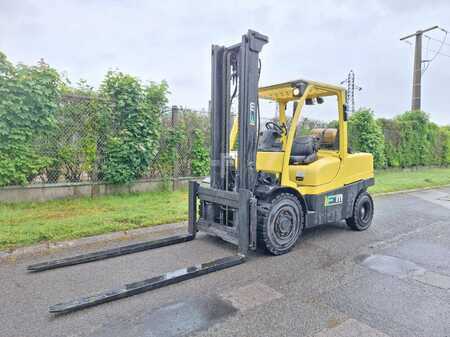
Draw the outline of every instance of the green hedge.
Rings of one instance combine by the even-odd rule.
[[[381,118],[376,121],[371,110],[363,109],[354,113],[351,117],[349,123],[349,139],[352,149],[356,151],[363,151],[372,153],[374,156],[375,167],[379,168],[384,167],[407,167],[437,165],[450,165],[450,127],[441,127],[430,121],[429,116],[425,113],[421,111],[409,111],[390,119]]]

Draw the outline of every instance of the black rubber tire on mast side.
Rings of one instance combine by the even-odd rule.
[[[304,212],[301,204],[298,198],[294,195],[290,193],[281,193],[269,201],[258,201],[258,245],[265,248],[266,251],[274,255],[279,255],[284,254],[291,250],[295,245],[298,239],[301,235],[304,227]]]

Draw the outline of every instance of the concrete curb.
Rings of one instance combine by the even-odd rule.
[[[399,194],[403,194],[421,191],[425,190],[438,189],[443,188],[450,187],[450,184],[446,184],[448,185],[443,185],[431,187],[426,187],[414,189],[410,189],[398,191],[387,192],[377,193],[373,194],[374,197],[382,196],[386,196]]]
[[[127,231],[116,232],[93,236],[73,240],[51,243],[53,242],[48,242],[40,244],[18,248],[11,251],[0,251],[0,263],[3,261],[10,261],[20,257],[31,255],[34,255],[52,252],[57,250],[87,246],[97,244],[123,240],[123,241],[130,240],[145,236],[164,233],[168,231],[175,231],[180,230],[183,228],[187,228],[187,222],[156,225],[151,227],[135,229]]]

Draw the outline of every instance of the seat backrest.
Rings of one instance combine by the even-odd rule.
[[[291,151],[291,156],[307,156],[317,152],[319,143],[319,138],[312,136],[302,136],[300,137],[296,137],[294,140]]]

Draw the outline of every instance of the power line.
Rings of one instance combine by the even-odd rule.
[[[450,57],[450,55],[447,54],[442,52],[438,52],[440,53],[438,54],[446,57]],[[409,41],[403,40],[405,41],[401,41],[407,43],[408,45],[412,47],[413,45],[414,44]],[[432,52],[437,52],[437,50],[432,49],[428,49]]]
[[[445,44],[446,45],[450,46],[450,43],[434,38],[428,35],[423,35],[427,38],[434,41]],[[446,32],[445,29],[444,31]]]
[[[450,59],[450,55],[443,53],[442,52],[431,49],[430,50],[431,52],[435,52],[439,55],[446,56],[444,57],[449,57]]]
[[[446,42],[447,36],[447,31],[443,29],[441,29],[444,33],[445,34],[443,40],[439,42],[441,42],[441,43],[437,51],[430,50],[429,47],[429,43],[428,43],[427,44],[427,55],[428,57],[428,52],[431,51],[436,52],[430,60],[427,60],[426,66],[423,68],[422,73],[423,74],[426,72],[430,65],[432,61],[434,61],[436,57],[440,54],[443,47]],[[429,42],[430,40],[429,38],[428,42]]]

